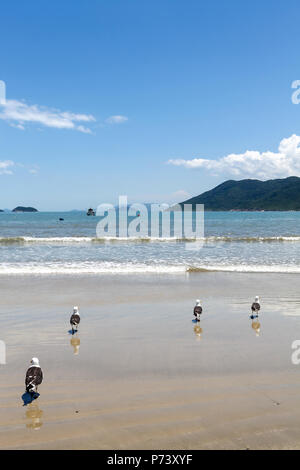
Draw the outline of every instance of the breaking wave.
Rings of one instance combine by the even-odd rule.
[[[260,243],[285,242],[300,242],[300,236],[296,235],[294,236],[281,236],[259,237],[243,237],[239,236],[235,237],[225,236],[211,236],[203,238],[195,238],[155,237],[131,237],[127,238],[115,237],[101,237],[103,238],[75,236],[69,237],[30,237],[26,236],[22,237],[0,237],[0,245],[7,245],[44,244],[82,244],[97,243],[101,244],[108,243],[138,243],[169,242],[173,243],[198,242],[200,241],[206,243],[229,242]]]
[[[183,264],[174,265],[170,265],[159,263],[146,264],[140,263],[97,262],[44,263],[30,263],[2,263],[0,266],[0,275],[94,275],[110,275],[151,274],[190,275],[200,273],[220,272],[243,273],[277,273],[300,274],[300,266],[272,265],[227,265],[223,264],[217,265],[191,266],[187,266]]]

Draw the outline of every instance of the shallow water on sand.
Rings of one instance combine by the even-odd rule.
[[[1,380],[0,395],[0,447],[5,448],[111,448],[209,448],[272,447],[300,446],[299,424],[300,386],[299,366],[293,365],[291,359],[293,341],[300,338],[300,297],[296,275],[212,273],[197,273],[176,278],[167,276],[101,277],[55,277],[3,277],[0,288],[1,339],[7,344],[7,364],[0,367]],[[38,356],[46,378],[40,389],[41,396],[30,408],[22,407],[21,396],[24,391],[24,375],[31,356]],[[72,337],[68,332],[70,311],[75,303],[79,305],[82,318],[79,333]],[[262,311],[257,321],[249,318],[251,301],[256,294],[261,295]],[[202,298],[204,311],[200,324],[191,322],[194,298]],[[258,431],[264,429],[265,436],[253,441],[252,426]]]

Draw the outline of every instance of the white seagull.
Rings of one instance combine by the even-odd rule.
[[[74,306],[72,316],[71,314],[70,323],[72,328],[72,332],[76,331],[78,330],[78,326],[80,322],[80,319],[79,310],[77,306]]]
[[[201,315],[203,310],[201,304],[201,302],[198,298],[196,301],[196,304],[194,308],[194,315],[197,321],[200,321],[200,315]]]

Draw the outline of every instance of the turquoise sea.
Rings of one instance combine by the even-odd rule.
[[[198,251],[186,249],[186,240],[139,238],[128,240],[97,238],[96,227],[100,219],[96,217],[87,217],[85,212],[41,212],[37,213],[0,213],[0,275],[9,274],[13,275],[26,274],[87,274],[172,273],[177,274],[198,270],[219,271],[300,273],[300,212],[205,212],[205,240],[202,248]]]

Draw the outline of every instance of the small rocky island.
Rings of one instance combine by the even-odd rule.
[[[38,210],[32,207],[27,207],[19,206],[15,208],[11,211],[14,212],[38,212]]]

